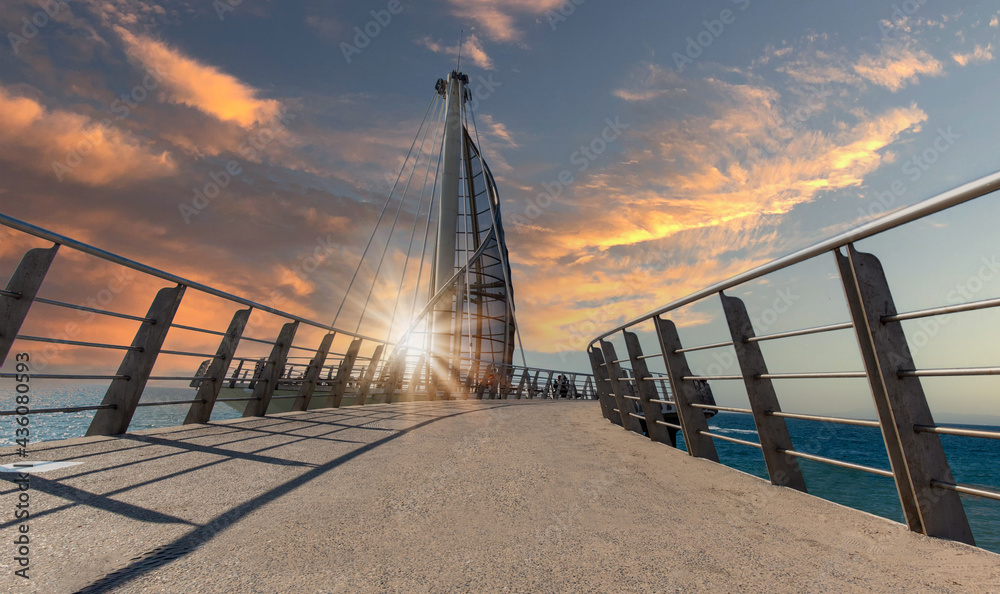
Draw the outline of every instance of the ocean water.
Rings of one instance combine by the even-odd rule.
[[[47,385],[32,384],[30,408],[35,409],[100,405],[107,388],[107,384],[57,384]],[[30,443],[84,436],[96,411],[95,410],[65,413],[42,413],[30,414]],[[130,426],[131,431],[173,426],[182,424],[190,404],[138,407]],[[196,390],[192,388],[166,388],[148,387],[141,398],[140,403],[190,400],[195,398]],[[17,426],[12,416],[2,416],[0,420],[0,446],[15,445],[15,430]],[[213,411],[212,420],[239,418],[242,414],[222,403],[217,403]],[[15,406],[13,391],[9,389],[0,391],[0,409],[13,410]]]
[[[799,459],[810,494],[902,523],[904,519],[893,479],[812,461]],[[792,419],[786,419],[795,450],[883,469],[890,469],[879,429]],[[945,436],[940,437],[954,476],[959,483],[998,490],[1000,484],[1000,440]],[[106,390],[106,385],[62,385],[40,386],[36,384],[32,389],[31,409],[99,405]],[[972,496],[960,495],[978,546],[1000,554],[1000,502]],[[31,443],[84,436],[95,410],[71,413],[31,414]],[[715,440],[721,463],[766,480],[767,473],[761,452],[756,448]],[[134,430],[174,426],[183,423],[189,404],[139,407],[129,429]],[[731,413],[719,413],[709,421],[710,431],[750,441],[758,441],[751,415]],[[193,399],[196,391],[190,388],[147,388],[140,402],[158,402]],[[12,416],[0,417],[0,446],[14,445],[16,425]],[[219,402],[212,413],[212,420],[239,418],[241,413]],[[13,409],[13,392],[0,392],[0,409]],[[966,426],[970,428],[1000,431],[1000,427]],[[683,448],[683,438],[678,434],[678,446]]]
[[[798,459],[810,494],[901,523],[905,522],[893,479],[809,460]],[[887,470],[890,466],[879,429],[793,419],[786,419],[792,443],[797,451]],[[941,440],[953,474],[958,483],[1000,491],[1000,440],[942,435]],[[1000,501],[961,494],[961,498],[977,544],[981,548],[1000,553]],[[715,439],[720,462],[747,473],[766,479],[767,473],[762,454],[758,449]],[[757,434],[751,415],[735,413],[720,413],[709,420],[710,431],[731,437],[757,442]],[[963,425],[953,426],[1000,432],[1000,427]],[[678,434],[678,445],[682,446],[683,438]]]

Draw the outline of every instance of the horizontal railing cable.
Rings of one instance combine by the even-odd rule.
[[[142,322],[153,322],[153,320],[128,314],[84,306],[55,300],[46,298],[35,297],[34,302],[44,304],[81,311],[112,317]],[[5,215],[0,214],[0,218]]]
[[[932,479],[931,484],[934,487],[955,491],[959,493],[987,498],[1000,501],[1000,492],[978,488],[975,488],[965,485],[950,483]]]
[[[751,337],[747,338],[746,342],[750,343],[792,337],[802,336],[833,331],[853,328],[853,322],[839,323],[798,330]]]
[[[763,447],[758,443],[721,435],[707,431],[700,430],[696,432],[701,435],[707,436],[712,438],[752,447],[759,449]]]

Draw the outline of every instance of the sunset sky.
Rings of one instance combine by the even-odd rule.
[[[521,331],[528,358],[542,365],[587,369],[584,347],[600,330],[838,232],[998,169],[1000,9],[996,2],[924,1],[769,2],[762,0],[619,2],[547,0],[457,0],[386,2],[265,1],[4,0],[0,28],[0,211],[171,272],[330,322],[433,91],[435,81],[454,68],[460,31],[465,29],[462,68],[470,76],[483,148],[497,178],[505,218]],[[997,254],[995,198],[991,197],[858,246],[882,257],[901,310],[942,304]],[[770,331],[847,319],[831,257],[753,284],[741,292],[754,316],[790,289],[795,303]],[[996,365],[995,347],[970,333],[999,321],[987,313],[973,321],[954,321],[919,355],[935,366]],[[720,340],[717,302],[680,311],[685,341]],[[114,280],[97,264],[67,259],[81,293],[96,294]],[[5,279],[26,247],[45,244],[0,230],[0,272]],[[1000,415],[994,383],[970,389],[965,411]],[[196,209],[195,192],[214,180],[228,180],[206,207]],[[1000,277],[989,277],[971,299],[1000,296]],[[120,302],[122,309],[143,310],[155,286]],[[191,320],[230,315],[208,305],[186,313]],[[859,358],[825,362],[826,367],[860,368]],[[395,296],[387,279],[375,289]],[[377,318],[361,331],[381,332]],[[316,252],[319,266],[302,266]],[[573,181],[557,181],[566,169]]]

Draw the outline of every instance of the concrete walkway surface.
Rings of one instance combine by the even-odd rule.
[[[725,591],[730,592],[1000,592],[1000,555],[911,533],[901,525],[790,490],[630,434],[604,420],[595,401],[471,401],[380,405],[334,409],[140,432],[113,438],[85,438],[31,445],[32,459],[77,461],[83,464],[32,476],[30,486],[30,581],[13,576],[13,516],[18,493],[11,474],[2,475],[1,592],[487,592]],[[12,448],[0,449],[0,464],[17,461]]]

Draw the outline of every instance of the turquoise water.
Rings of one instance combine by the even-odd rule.
[[[901,523],[905,522],[893,479],[803,459],[798,459],[810,494]],[[802,452],[887,470],[890,466],[879,429],[792,419],[785,419],[795,449]],[[970,486],[1000,491],[1000,440],[941,435],[941,441],[956,481]],[[1000,501],[965,495],[960,495],[978,546],[1000,554]],[[768,478],[761,451],[756,448],[715,440],[720,462],[758,477]],[[719,413],[709,421],[710,431],[749,441],[758,441],[751,415],[732,413]],[[1000,431],[1000,427],[954,425],[983,430]],[[682,437],[678,436],[679,446],[683,443]]]

